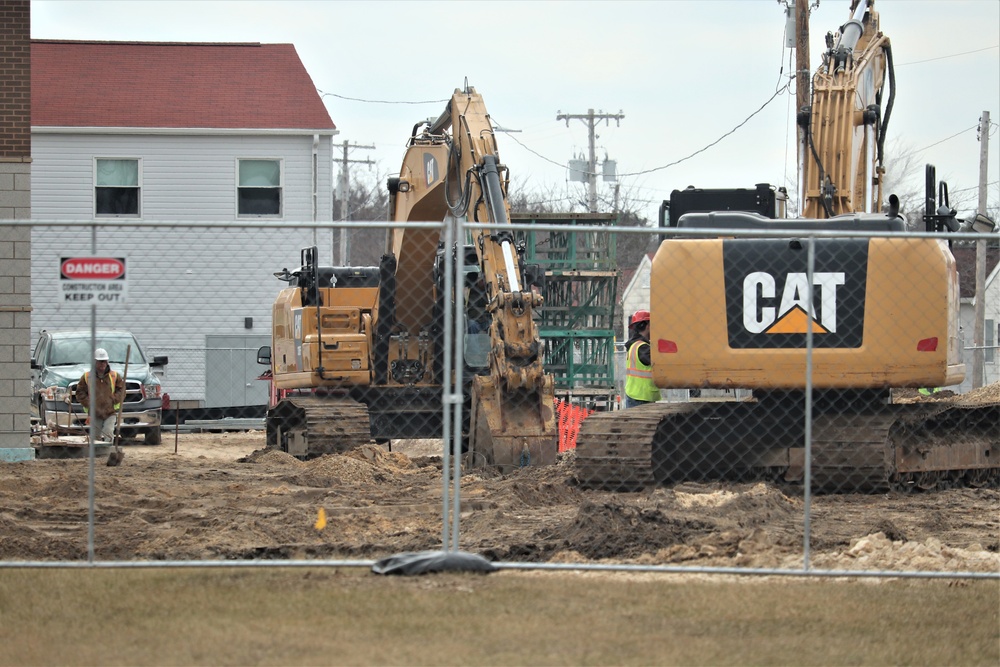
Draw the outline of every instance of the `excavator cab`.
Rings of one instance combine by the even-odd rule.
[[[785,204],[788,196],[785,188],[776,188],[766,183],[761,183],[752,188],[731,188],[709,189],[689,186],[682,190],[672,190],[669,200],[663,200],[659,210],[659,228],[677,227],[682,216],[688,213],[722,211],[743,211],[758,214],[768,219],[785,218]]]

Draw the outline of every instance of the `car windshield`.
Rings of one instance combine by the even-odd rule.
[[[50,348],[49,357],[49,365],[56,366],[62,365],[87,364],[91,359],[91,344],[89,338],[70,338],[68,339],[54,339]],[[129,358],[129,363],[140,363],[144,362],[141,350],[132,337],[107,337],[103,338],[98,335],[96,343],[96,347],[105,349],[108,353],[110,362],[114,364],[125,364],[127,347],[131,344],[131,350]]]

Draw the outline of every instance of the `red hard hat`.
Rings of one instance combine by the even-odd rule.
[[[647,310],[639,310],[634,313],[632,317],[630,322],[630,326],[634,326],[642,322],[648,322],[650,319],[650,312]]]

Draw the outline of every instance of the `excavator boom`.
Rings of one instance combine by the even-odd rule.
[[[522,248],[518,248],[509,226],[506,169],[500,161],[495,132],[481,96],[473,88],[457,89],[442,115],[419,132],[420,125],[414,128],[398,179],[390,184],[392,218],[399,222],[452,218],[489,225],[475,230],[471,239],[478,260],[478,276],[467,288],[482,300],[488,323],[482,336],[488,336],[488,372],[472,375],[469,438],[470,459],[506,469],[527,464],[547,464],[555,461],[556,443],[553,379],[543,370],[541,342],[531,313],[542,305],[542,298],[523,282],[521,262]],[[397,260],[395,312],[405,326],[420,325],[419,318],[403,314],[421,312],[420,304],[428,302],[429,277],[428,264],[439,241],[434,235],[402,225],[391,230],[389,246]]]
[[[883,199],[884,159],[884,143],[895,96],[895,81],[890,40],[881,32],[879,16],[870,0],[853,0],[851,17],[838,33],[826,35],[827,48],[820,66],[813,76],[811,105],[798,113],[798,123],[805,129],[800,199],[803,203],[802,218],[821,219],[849,213],[880,213]]]

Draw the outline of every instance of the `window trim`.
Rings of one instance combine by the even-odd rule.
[[[285,161],[283,157],[267,156],[241,156],[235,158],[234,169],[234,207],[237,219],[268,219],[273,220],[284,219],[286,182],[285,181]],[[266,161],[278,163],[279,182],[277,188],[279,192],[279,204],[277,213],[260,214],[256,213],[241,213],[239,209],[240,205],[240,188],[263,188],[263,186],[240,186],[240,165],[241,161]]]
[[[143,205],[142,199],[143,191],[143,159],[139,157],[117,156],[94,156],[92,164],[92,185],[91,189],[92,201],[91,211],[94,218],[119,218],[142,219]],[[97,212],[97,188],[110,186],[98,186],[98,164],[100,160],[114,161],[135,161],[137,165],[137,184],[135,188],[137,192],[137,212],[122,214]],[[132,187],[130,186],[116,186],[120,187]]]

